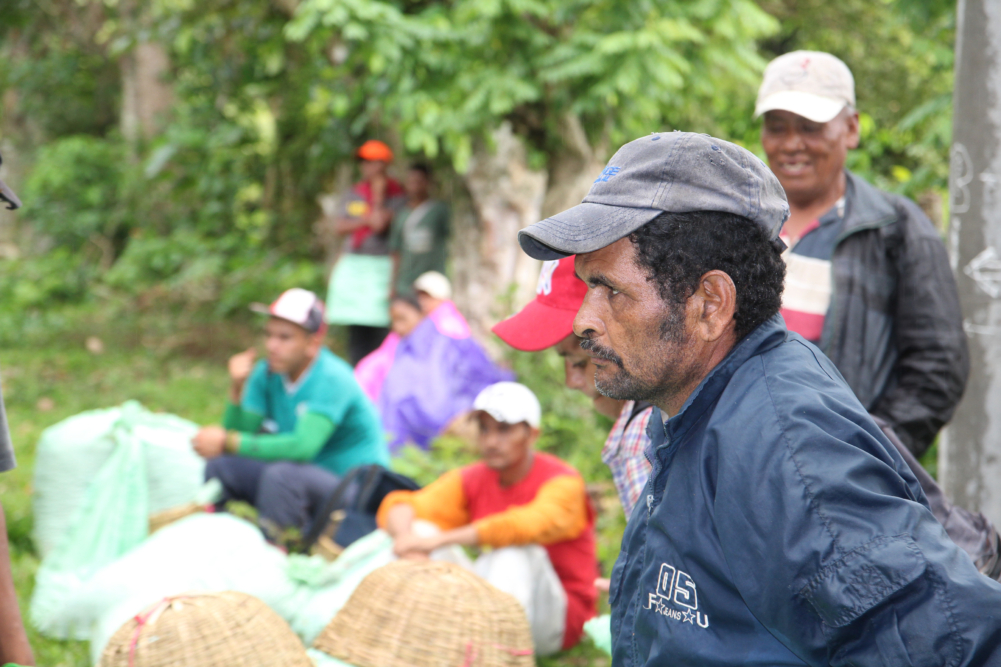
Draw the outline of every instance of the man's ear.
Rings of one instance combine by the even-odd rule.
[[[849,150],[858,148],[860,141],[860,126],[859,115],[857,111],[851,110],[846,119],[848,135],[847,140],[847,146]]]
[[[701,277],[699,286],[689,301],[695,312],[690,314],[695,318],[695,334],[705,342],[716,342],[735,327],[734,317],[737,307],[736,288],[729,275],[719,270],[712,270]]]
[[[536,443],[540,436],[541,432],[540,428],[531,426],[526,423],[529,429],[529,445],[532,446]]]
[[[326,335],[325,330],[311,335],[309,341],[308,350],[311,356],[318,354],[324,343]]]

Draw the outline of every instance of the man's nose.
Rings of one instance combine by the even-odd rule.
[[[583,382],[584,372],[579,368],[569,359],[565,359],[565,384],[569,389],[582,390],[584,386]]]
[[[781,149],[786,152],[797,152],[805,149],[805,142],[801,133],[795,129],[790,129],[783,134],[781,144]]]
[[[581,338],[592,338],[599,337],[604,334],[605,330],[599,314],[595,300],[592,295],[594,293],[589,289],[579,310],[573,321],[573,330],[576,335]]]

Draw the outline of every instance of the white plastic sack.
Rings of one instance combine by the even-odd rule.
[[[266,543],[256,526],[227,514],[195,514],[163,528],[127,554],[99,571],[70,596],[56,622],[84,631],[91,642],[91,653],[96,665],[108,640],[123,623],[146,607],[166,597],[192,591],[238,591],[257,597],[286,619],[294,615],[299,586],[286,575],[287,556],[280,550]]]
[[[33,502],[34,508],[34,539],[43,558],[56,546],[68,527],[75,521],[89,486],[116,448],[115,426],[125,429],[143,444],[146,457],[148,510],[154,512],[184,504],[190,501],[203,482],[205,461],[192,451],[190,442],[198,427],[193,423],[172,415],[152,413],[133,400],[119,407],[85,412],[67,419],[45,430],[38,443],[35,467]]]

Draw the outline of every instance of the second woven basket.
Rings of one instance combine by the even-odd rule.
[[[534,665],[531,632],[523,609],[516,600],[460,566],[440,561],[416,562],[401,560],[378,569],[364,579],[341,610],[314,642],[314,648],[359,667],[524,667]]]

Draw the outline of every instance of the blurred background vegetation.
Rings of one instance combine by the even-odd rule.
[[[690,129],[730,139],[761,155],[753,104],[761,70],[770,58],[793,49],[829,50],[845,60],[855,74],[863,138],[849,166],[881,187],[913,196],[937,222],[943,220],[951,129],[956,0],[351,0],[4,0],[0,13],[0,142],[4,176],[27,204],[18,214],[0,212],[0,369],[21,468],[0,479],[0,495],[8,514],[19,595],[26,602],[37,560],[31,544],[30,485],[34,445],[42,428],[81,410],[116,404],[131,398],[200,422],[216,419],[222,410],[226,357],[254,340],[245,306],[297,285],[323,292],[327,270],[338,249],[325,228],[324,202],[354,179],[353,149],[367,138],[383,138],[401,154],[396,167],[414,157],[434,163],[441,193],[455,208],[454,276],[458,284],[479,279],[497,299],[496,316],[513,307],[512,276],[499,273],[496,247],[479,242],[492,235],[512,247],[514,234],[499,233],[489,211],[507,207],[529,217],[573,205],[618,144],[655,130]],[[563,390],[560,360],[549,353],[506,358],[547,407],[542,446],[574,462],[600,495],[615,497],[598,453],[609,426],[583,396]],[[422,479],[470,457],[456,442],[441,441],[434,457],[411,455],[400,463]],[[41,665],[85,665],[84,649],[32,636]],[[601,558],[606,569],[615,558],[624,520],[613,509],[601,515]],[[554,664],[601,664],[601,658],[585,648]],[[525,173],[538,175],[536,191],[503,186]]]
[[[0,25],[0,141],[7,176],[27,204],[22,213],[0,217],[0,342],[17,339],[21,325],[52,317],[61,304],[87,304],[128,314],[161,312],[195,323],[229,316],[294,284],[322,290],[330,250],[316,223],[323,218],[318,198],[350,182],[353,149],[366,137],[384,138],[406,155],[434,161],[446,196],[468,200],[470,161],[491,150],[497,127],[508,126],[525,148],[525,167],[545,173],[550,194],[606,160],[617,145],[648,132],[675,129],[702,131],[734,140],[759,153],[759,124],[750,117],[760,70],[772,56],[798,48],[829,50],[845,60],[855,73],[864,140],[850,166],[878,185],[916,197],[939,221],[947,177],[955,22],[955,0],[637,0],[147,0],[6,0]],[[479,225],[476,208],[459,224]]]

